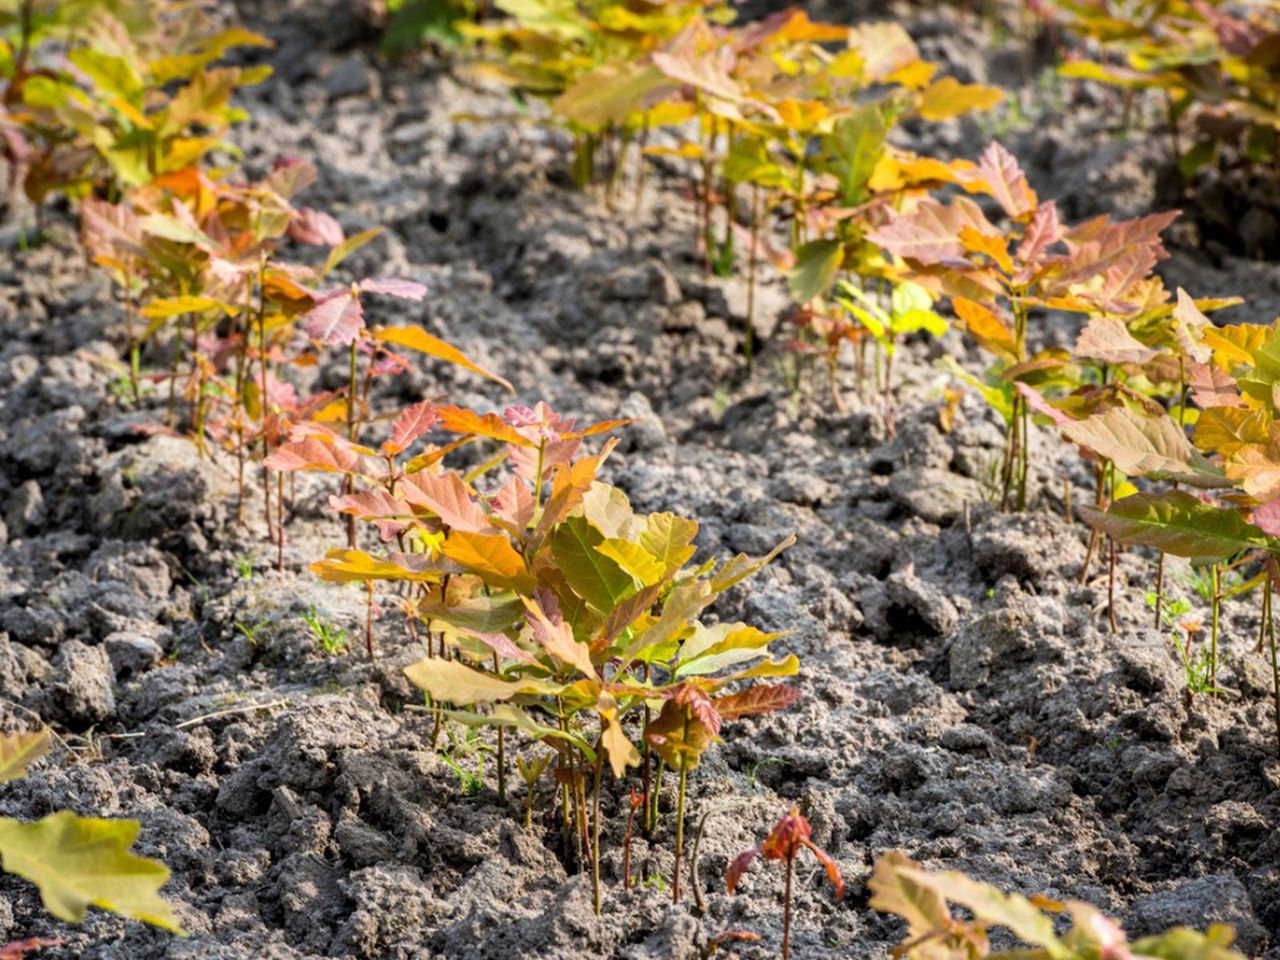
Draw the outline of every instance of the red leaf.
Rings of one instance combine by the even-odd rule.
[[[727,889],[730,894],[734,893],[741,877],[758,852],[760,848],[753,848],[740,854],[732,861],[726,875]]]
[[[1203,409],[1218,407],[1241,407],[1245,405],[1235,379],[1215,365],[1200,363],[1191,363],[1188,367],[1188,382],[1192,389],[1192,400]]]
[[[1014,385],[1019,394],[1023,396],[1031,410],[1047,417],[1057,426],[1072,422],[1073,419],[1062,411],[1052,406],[1044,396],[1027,384],[1021,381],[1016,381]]]
[[[349,345],[355,341],[365,327],[362,308],[358,299],[346,289],[324,296],[303,318],[308,336],[326,346]]]
[[[289,234],[296,241],[308,244],[334,246],[342,243],[345,238],[342,227],[334,217],[327,213],[308,207],[300,208],[289,226]]]
[[[452,472],[441,475],[424,470],[406,476],[398,487],[399,494],[406,500],[416,505],[425,507],[438,516],[445,525],[454,530],[489,535],[497,531],[475,498],[474,493],[458,473]]]
[[[711,702],[716,711],[723,720],[733,720],[748,716],[759,715],[787,708],[801,698],[801,692],[798,688],[781,684],[771,685],[763,684],[732,694],[716,698]]]
[[[1254,510],[1252,517],[1252,524],[1271,536],[1280,536],[1280,499],[1273,500]]]
[[[807,838],[802,838],[799,842],[809,849],[825,868],[828,878],[835,890],[835,898],[838,900],[842,898],[845,888],[845,883],[837,865],[829,855]]]
[[[391,438],[382,444],[382,452],[389,455],[397,455],[401,453],[436,425],[440,419],[434,403],[428,399],[403,410],[394,422]]]
[[[1038,264],[1050,247],[1063,238],[1063,232],[1054,201],[1047,201],[1039,206],[1027,226],[1016,252],[1019,259],[1025,264],[1032,265]]]
[[[56,939],[31,938],[18,941],[13,941],[0,945],[0,960],[22,960],[29,952],[47,947],[51,948],[62,946],[64,941]]]
[[[966,185],[973,189],[977,189],[995,198],[1008,216],[1014,220],[1035,210],[1038,202],[1035,192],[1031,188],[1015,157],[997,142],[993,141],[985,150],[978,165],[977,176]]]
[[[267,468],[283,471],[314,470],[342,473],[361,473],[361,455],[336,442],[327,442],[315,436],[309,436],[299,441],[289,442],[277,448],[263,463]]]
[[[423,284],[402,279],[385,278],[381,279],[365,279],[358,284],[361,292],[372,293],[392,296],[404,299],[419,301],[425,297],[427,289]]]

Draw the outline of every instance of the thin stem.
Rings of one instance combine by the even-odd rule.
[[[687,780],[688,770],[687,765],[682,763],[679,774],[675,852],[675,860],[673,872],[673,903],[678,903],[681,898],[681,867],[683,855],[684,826]],[[686,719],[686,729],[688,724]]]
[[[1213,563],[1211,568],[1212,604],[1210,682],[1215,691],[1217,687],[1218,645],[1220,626],[1220,611],[1221,603],[1219,570],[1218,563]]]
[[[356,437],[356,413],[358,382],[358,358],[357,341],[353,340],[350,346],[349,357],[349,382],[347,424],[347,439],[354,444]],[[347,529],[348,549],[356,549],[356,519],[354,514],[347,514]],[[345,479],[346,493],[353,496],[355,490],[354,474],[348,473]]]
[[[592,861],[593,902],[595,915],[600,917],[602,903],[600,869],[600,847],[601,819],[600,798],[603,775],[602,767],[603,757],[602,745],[598,742],[594,772],[591,851]]]
[[[544,437],[539,444],[535,480],[534,484],[535,486],[534,494],[535,498],[535,514],[541,506],[543,490],[543,473],[544,469],[546,445],[547,441]]]
[[[631,888],[631,855],[636,805],[632,802],[629,806],[625,832],[623,865],[624,881],[624,891]],[[634,798],[634,788],[631,794]]]
[[[260,387],[259,405],[262,424],[262,455],[264,460],[263,473],[264,515],[267,537],[271,539],[270,470],[264,463],[270,452],[270,441],[268,429],[268,357],[265,316],[265,256],[260,259],[257,320],[259,337]]]
[[[1273,585],[1269,572],[1264,584],[1265,595],[1264,600],[1265,620],[1269,637],[1270,655],[1273,677],[1273,689],[1274,707],[1277,735],[1277,749],[1280,750],[1280,663],[1277,658],[1277,648],[1276,633],[1273,616],[1272,596]]]
[[[505,729],[502,725],[497,728],[497,783],[498,803],[500,807],[506,805],[506,775],[505,742]],[[499,674],[500,670],[499,658],[496,651],[493,655],[493,667],[495,675]]]
[[[284,554],[286,533],[284,499],[283,484],[284,476],[283,472],[276,471],[277,489],[277,571],[282,572],[284,568]]]
[[[651,834],[657,827],[660,806],[660,794],[662,782],[665,771],[665,760],[659,756],[655,774],[651,799],[652,805],[649,828]]]
[[[757,251],[759,232],[760,184],[752,183],[750,238],[750,247],[748,255],[748,284],[746,314],[746,326],[744,344],[744,354],[748,367],[754,362],[754,322],[758,258]]]
[[[1159,630],[1161,626],[1161,619],[1163,604],[1163,591],[1165,572],[1165,564],[1166,558],[1165,553],[1160,552],[1158,559],[1155,589],[1156,600],[1155,605],[1155,616],[1154,629]]]
[[[785,871],[784,908],[782,960],[790,960],[790,945],[793,877],[794,867],[794,857],[787,857]]]

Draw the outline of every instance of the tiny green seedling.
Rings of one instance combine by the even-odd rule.
[[[251,581],[254,571],[254,560],[251,554],[245,553],[240,555],[236,558],[237,572],[240,579],[246,581]]]
[[[269,625],[270,621],[265,619],[249,623],[237,622],[235,625],[236,630],[251,644],[256,645],[258,641],[258,635],[263,629]]]
[[[307,611],[302,614],[302,618],[309,630],[317,648],[331,656],[335,656],[346,651],[348,630],[337,628],[333,623],[318,612],[313,604],[309,604]]]

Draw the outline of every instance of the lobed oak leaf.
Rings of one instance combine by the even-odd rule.
[[[775,685],[761,684],[736,693],[714,698],[712,703],[718,713],[724,720],[729,721],[776,711],[790,707],[800,699],[802,693],[798,688],[780,684]]]
[[[433,701],[465,705],[506,701],[523,694],[552,695],[562,692],[562,684],[532,678],[502,679],[492,674],[469,667],[457,661],[438,657],[428,657],[404,668],[405,675],[415,686],[429,694]]]
[[[924,265],[964,263],[965,246],[960,237],[961,231],[967,226],[980,235],[999,236],[998,232],[973,201],[961,196],[947,206],[931,199],[921,201],[912,213],[895,215],[889,222],[871,233],[867,238],[892,253]]]
[[[311,309],[304,314],[303,320],[307,336],[326,346],[347,346],[355,342],[365,328],[363,311],[359,297],[354,295],[349,289],[341,289],[322,295]]]
[[[1147,346],[1133,336],[1124,321],[1114,316],[1093,316],[1088,322],[1075,343],[1074,355],[1078,358],[1094,360],[1109,364],[1121,364],[1125,363],[1142,364],[1148,362],[1158,354],[1157,350]]]
[[[511,589],[519,592],[533,590],[534,582],[522,557],[516,551],[505,536],[455,529],[450,531],[440,549],[442,555],[463,567],[466,571],[477,575],[486,583],[501,589]]]
[[[954,297],[952,303],[952,307],[970,335],[980,346],[1004,360],[1012,362],[1018,358],[1018,353],[1015,332],[992,307],[963,297]]]
[[[918,112],[924,120],[932,122],[947,120],[972,112],[990,109],[1005,100],[1005,93],[997,87],[978,84],[965,84],[947,75],[930,84],[921,91]]]
[[[537,600],[522,597],[525,609],[525,618],[531,629],[535,640],[558,664],[575,668],[583,677],[599,679],[596,669],[591,660],[589,646],[576,640],[571,626],[562,619],[553,619]]]
[[[168,868],[157,861],[129,852],[141,829],[138,821],[83,818],[69,811],[60,811],[31,824],[0,817],[0,854],[4,870],[38,885],[45,908],[60,920],[81,923],[89,906],[100,907],[178,933],[183,932],[171,908],[158,893],[171,874]]]
[[[1018,258],[1022,263],[1032,266],[1038,265],[1054,245],[1063,239],[1064,233],[1054,201],[1047,201],[1038,206],[1027,225],[1016,252]]]
[[[1157,494],[1139,493],[1117,500],[1106,511],[1091,507],[1080,507],[1081,513],[1088,523],[1121,543],[1152,547],[1162,552],[1192,559],[1220,561],[1248,549],[1265,549],[1274,552],[1276,544],[1259,529],[1246,522],[1237,511],[1211,505],[1181,490],[1172,490]]]
[[[1192,447],[1180,425],[1167,415],[1147,416],[1117,407],[1084,419],[1063,424],[1061,428],[1064,435],[1074,442],[1115,463],[1117,469],[1129,476],[1146,476],[1177,481],[1201,488],[1230,487],[1231,483],[1219,468],[1208,462]]]
[[[972,191],[984,193],[994,198],[1009,218],[1017,220],[1035,212],[1038,205],[1038,198],[1014,156],[997,142],[993,140],[983,152],[973,176],[965,184],[966,188]]]
[[[429,583],[439,581],[445,572],[432,564],[428,557],[417,554],[400,554],[397,559],[380,560],[361,550],[336,549],[328,552],[325,559],[311,564],[309,569],[323,581],[338,583],[367,582],[377,580],[423,582]]]
[[[1187,382],[1191,389],[1193,401],[1204,410],[1219,407],[1241,407],[1245,405],[1236,380],[1215,364],[1193,363],[1187,365]],[[1211,342],[1206,335],[1206,343]]]
[[[899,851],[891,850],[879,857],[875,863],[868,887],[872,894],[868,904],[874,909],[901,917],[907,922],[908,940],[914,941],[951,931],[952,919],[945,897],[928,881],[927,877],[922,878],[918,871],[920,864]]]
[[[308,207],[302,207],[297,210],[296,214],[290,221],[288,230],[290,237],[300,243],[331,246],[340,244],[345,238],[342,227],[331,214]]]
[[[270,469],[284,471],[315,470],[328,472],[364,474],[363,457],[344,442],[327,435],[306,436],[302,439],[288,442],[276,448],[264,461],[264,465]]]
[[[401,454],[417,440],[434,428],[440,418],[434,402],[430,400],[425,400],[405,408],[397,417],[392,426],[392,436],[382,444],[380,449],[385,455],[394,456]]]
[[[456,471],[439,474],[424,470],[404,476],[398,487],[399,496],[410,503],[428,509],[450,529],[488,535],[495,534],[497,530],[482,507],[475,493]]]

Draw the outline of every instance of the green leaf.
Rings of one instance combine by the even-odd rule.
[[[1157,494],[1140,493],[1116,501],[1106,511],[1084,506],[1080,510],[1088,523],[1123,543],[1147,546],[1181,557],[1206,560],[1222,560],[1246,549],[1263,549],[1277,554],[1280,543],[1245,521],[1236,511],[1207,504],[1184,491],[1175,490]]]
[[[385,227],[373,227],[346,238],[343,242],[333,247],[323,267],[320,271],[321,276],[327,275],[354,252],[385,232]]]
[[[834,281],[843,259],[843,246],[839,240],[824,239],[811,241],[801,246],[796,254],[796,263],[787,277],[792,294],[799,303],[805,303],[825,292]]]
[[[829,135],[823,137],[823,146],[829,157],[825,167],[840,180],[842,201],[845,205],[854,206],[865,202],[868,182],[883,153],[889,127],[877,104],[867,104],[856,109],[853,113],[837,122]]]
[[[171,874],[162,863],[128,852],[141,828],[137,821],[82,818],[69,811],[60,811],[31,824],[0,817],[0,857],[5,871],[22,877],[39,886],[44,907],[54,916],[67,922],[82,922],[88,906],[95,906],[182,934],[175,914],[158,893]]]
[[[1136,957],[1164,960],[1244,960],[1243,954],[1229,948],[1235,937],[1230,926],[1215,923],[1204,935],[1187,927],[1175,927],[1160,935],[1141,939],[1132,943],[1132,953]]]
[[[617,538],[608,538],[596,547],[597,552],[616,563],[618,567],[631,576],[642,587],[651,586],[661,580],[666,571],[665,566],[640,546],[628,540]]]
[[[583,517],[570,517],[558,526],[548,542],[552,555],[574,592],[599,612],[606,613],[620,601],[636,590],[632,577],[598,549],[605,541],[599,531]]]
[[[586,740],[572,733],[538,723],[523,709],[508,703],[501,703],[494,706],[490,713],[484,714],[472,711],[449,709],[442,710],[443,715],[469,726],[510,726],[523,730],[535,739],[555,738],[567,741],[583,752],[589,760],[594,761],[594,752]]]
[[[699,623],[695,625],[694,632],[681,646],[677,659],[676,675],[683,676],[714,674],[723,668],[744,662],[759,659],[768,655],[767,645],[773,640],[786,635],[785,633],[766,633],[753,626],[739,623],[723,623],[708,627]]]

